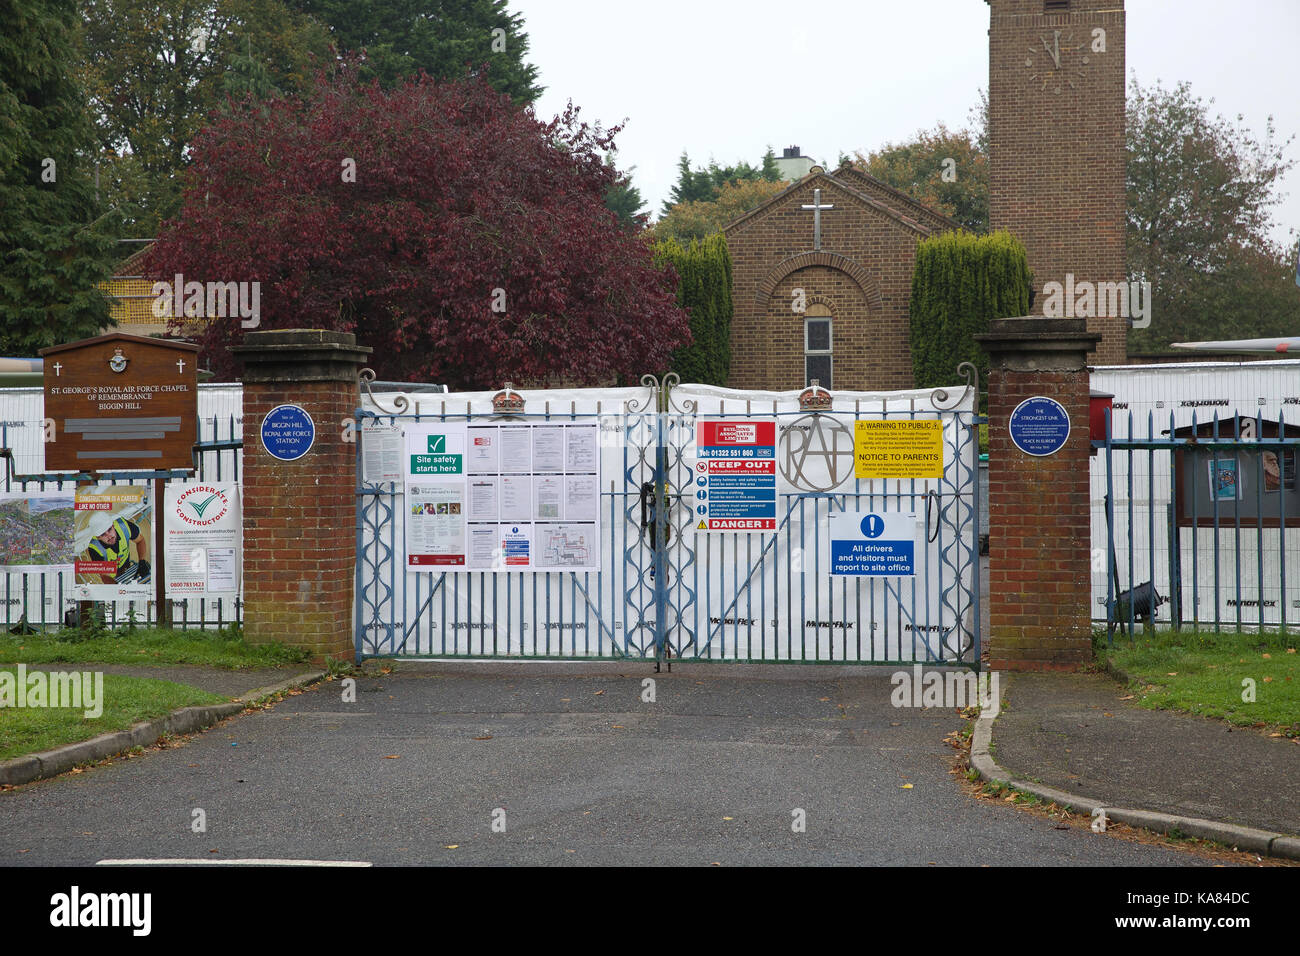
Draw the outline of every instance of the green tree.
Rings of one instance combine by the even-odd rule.
[[[678,180],[671,190],[669,198],[664,203],[662,212],[665,216],[674,206],[686,203],[701,201],[710,201],[714,195],[714,188],[706,169],[692,170],[687,152],[683,151],[678,161]]]
[[[981,371],[981,381],[987,381],[988,358],[973,337],[988,330],[991,319],[1026,315],[1032,281],[1024,246],[1006,230],[984,235],[975,235],[961,230],[921,240],[917,248],[910,302],[910,337],[915,387],[932,388],[951,384],[958,364],[969,360]]]
[[[104,213],[96,195],[93,170],[94,138],[83,93],[67,70],[80,54],[75,43],[80,6],[70,0],[10,0],[0,5],[0,352],[29,356],[40,348],[96,334],[110,322],[107,301],[95,285],[110,276],[116,240],[112,217]]]
[[[761,178],[752,180],[737,180],[723,185],[716,193],[714,199],[681,203],[671,207],[668,211],[653,227],[655,236],[661,239],[674,238],[687,244],[693,239],[702,239],[721,230],[730,223],[786,188],[787,184],[782,181],[771,182]]]
[[[667,216],[675,206],[687,203],[710,202],[718,199],[724,187],[737,182],[764,182],[773,183],[782,181],[773,149],[769,146],[758,168],[743,161],[731,166],[720,166],[712,159],[707,167],[697,167],[692,169],[687,151],[683,151],[678,161],[678,179],[663,206],[662,215]]]
[[[678,275],[678,304],[689,312],[692,343],[680,349],[674,354],[670,368],[679,374],[684,382],[724,385],[730,370],[730,325],[733,311],[731,295],[732,266],[725,240],[721,234],[714,234],[702,240],[693,239],[686,245],[671,237],[655,243],[655,259],[658,264],[671,263]]]
[[[647,215],[644,211],[645,202],[639,190],[633,183],[631,177],[637,167],[632,167],[624,173],[615,171],[617,177],[605,194],[605,205],[617,216],[620,223],[625,229],[635,230],[645,227]],[[607,165],[615,169],[612,157],[606,157]]]
[[[1193,95],[1185,82],[1168,91],[1159,84],[1145,90],[1135,81],[1130,85],[1127,113],[1127,261],[1131,280],[1151,283],[1151,326],[1130,331],[1131,351],[1165,350],[1171,341],[1285,335],[1293,335],[1300,324],[1300,292],[1288,278],[1290,253],[1269,238],[1278,180],[1295,164],[1284,155],[1294,137],[1277,143],[1271,115],[1261,140],[1241,123],[1210,116],[1209,105]]]
[[[88,0],[81,5],[85,52],[79,72],[96,121],[105,198],[128,213],[132,231],[141,237],[154,235],[160,222],[176,213],[180,200],[180,173],[187,163],[189,145],[209,114],[231,95],[301,92],[310,82],[313,60],[324,62],[330,54],[326,29],[304,15],[291,12],[278,0]]]
[[[399,80],[422,71],[437,79],[454,79],[477,73],[486,64],[488,82],[522,106],[535,102],[545,88],[537,86],[537,68],[526,62],[529,45],[522,15],[509,13],[507,0],[287,0],[293,8],[326,24],[340,52],[366,50],[369,73],[377,77],[385,88],[392,88]]]
[[[941,123],[932,131],[920,131],[913,140],[886,146],[865,156],[859,152],[854,163],[861,170],[934,209],[947,215],[972,232],[987,232],[989,223],[989,170],[987,152],[978,146],[978,135],[968,130],[951,132]]]

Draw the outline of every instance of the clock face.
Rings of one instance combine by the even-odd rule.
[[[1028,48],[1024,66],[1030,71],[1029,81],[1043,91],[1051,90],[1059,95],[1064,88],[1077,89],[1079,81],[1085,77],[1090,60],[1086,52],[1087,41],[1076,40],[1075,33],[1055,30],[1049,35],[1040,36],[1040,44]]]

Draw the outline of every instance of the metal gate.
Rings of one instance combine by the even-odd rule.
[[[645,377],[640,388],[553,390],[522,395],[507,385],[503,391],[392,399],[390,408],[371,394],[357,416],[357,547],[355,617],[357,657],[386,656],[450,658],[677,660],[834,663],[947,663],[979,668],[981,642],[979,600],[978,380],[967,364],[961,388],[881,393],[829,393],[814,386],[801,392],[744,392]],[[441,422],[473,426],[589,425],[598,436],[599,486],[597,513],[598,556],[586,570],[514,570],[497,555],[491,567],[409,567],[407,528],[408,486],[393,470],[394,437]],[[703,422],[754,422],[776,423],[776,526],[760,532],[699,532],[696,494],[697,428]],[[845,511],[916,516],[915,572],[909,577],[849,578],[829,574],[829,516]],[[944,460],[940,479],[859,479],[854,476],[854,421],[939,420]]]

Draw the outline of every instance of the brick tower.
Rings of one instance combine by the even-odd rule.
[[[1123,0],[986,0],[990,5],[989,141],[990,163],[990,227],[1009,230],[1025,244],[1034,278],[1034,314],[1043,314],[1046,283],[1058,282],[1069,292],[1074,283],[1122,282],[1126,279],[1125,234],[1125,16]],[[1097,364],[1123,364],[1126,360],[1126,318],[1098,315],[1088,318],[1088,330],[1103,335],[1091,361]],[[1105,312],[1104,303],[1093,307],[1096,313]],[[1075,313],[1072,301],[1066,318]]]

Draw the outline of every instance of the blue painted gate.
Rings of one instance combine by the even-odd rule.
[[[978,668],[980,656],[977,380],[967,365],[962,388],[881,393],[747,392],[644,378],[641,387],[460,394],[370,397],[359,411],[355,615],[357,657],[692,660],[833,663],[951,663]],[[514,570],[502,559],[489,568],[407,567],[407,489],[385,461],[381,438],[436,423],[594,425],[599,445],[598,559],[586,570]],[[763,500],[774,516],[761,531],[702,531],[701,423],[731,424],[774,422],[776,475]],[[906,515],[917,531],[913,574],[905,577],[843,577],[830,574],[829,518],[844,512]],[[938,421],[944,447],[941,478],[859,479],[853,474],[856,421]]]

